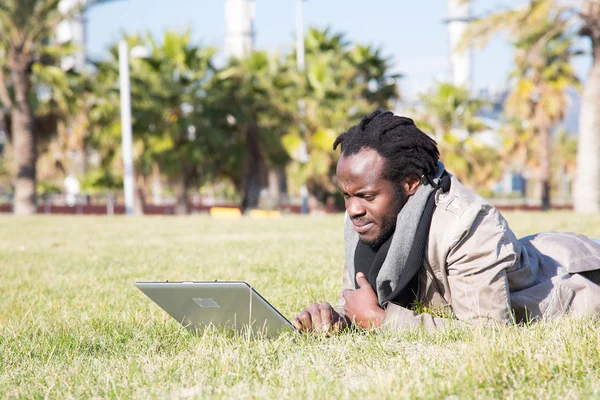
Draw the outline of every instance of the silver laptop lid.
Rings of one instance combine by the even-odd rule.
[[[190,331],[195,332],[202,331],[205,327],[210,325],[242,333],[247,331],[249,326],[253,333],[259,333],[271,337],[278,336],[281,332],[294,330],[292,324],[250,286],[245,282],[136,282],[136,286],[146,295]]]

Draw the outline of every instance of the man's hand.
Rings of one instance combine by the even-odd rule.
[[[344,308],[345,314],[350,321],[364,329],[371,328],[380,328],[385,317],[385,311],[379,306],[377,296],[373,289],[362,272],[360,272],[355,276],[360,289],[354,290],[345,290],[342,295],[346,301]]]
[[[305,332],[312,331],[323,333],[337,332],[347,326],[346,319],[341,316],[334,310],[330,304],[325,302],[320,304],[316,303],[312,303],[309,307],[304,309],[300,314],[291,321],[294,326],[297,330]]]

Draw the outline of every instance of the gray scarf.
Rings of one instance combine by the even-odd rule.
[[[434,192],[438,189],[441,177],[444,172],[444,165],[438,161],[438,171],[433,180],[435,187],[425,182],[420,185],[415,194],[410,197],[398,215],[395,232],[393,234],[389,251],[376,279],[376,290],[379,303],[383,307],[403,290],[418,271],[421,266],[426,249],[425,244],[427,240],[429,228],[434,207]],[[346,265],[351,277],[354,281],[355,273],[354,257],[359,238],[358,233],[354,230],[351,219],[347,216],[345,223],[345,251]],[[449,186],[449,176],[447,182]]]

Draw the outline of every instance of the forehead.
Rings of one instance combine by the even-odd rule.
[[[336,173],[339,182],[344,185],[353,184],[360,184],[365,185],[374,184],[382,178],[382,174],[385,164],[385,159],[375,150],[367,148],[363,148],[358,154],[344,155],[343,153],[338,162]]]

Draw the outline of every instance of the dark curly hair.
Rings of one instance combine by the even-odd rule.
[[[412,119],[395,115],[389,111],[377,110],[362,119],[360,123],[337,137],[333,145],[334,151],[340,144],[342,155],[358,154],[363,148],[369,148],[378,152],[385,160],[385,165],[383,173],[384,178],[393,182],[398,182],[405,177],[413,174],[423,178],[431,184],[433,176],[436,174],[439,157],[439,152],[436,142],[418,128],[417,128]]]

